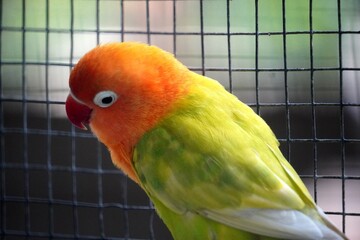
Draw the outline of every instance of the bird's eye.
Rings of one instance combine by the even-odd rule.
[[[117,99],[117,94],[111,91],[103,91],[96,94],[93,100],[95,104],[99,106],[100,107],[105,108],[111,106]]]

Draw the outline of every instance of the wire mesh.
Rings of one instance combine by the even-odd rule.
[[[1,0],[0,5],[0,114],[1,194],[0,234],[2,239],[171,239],[170,234],[157,216],[150,202],[142,190],[113,166],[106,150],[91,133],[77,130],[65,119],[64,102],[68,90],[67,81],[71,68],[84,53],[100,43],[111,41],[141,41],[157,45],[173,53],[192,70],[216,79],[243,101],[247,103],[268,122],[280,140],[283,153],[301,176],[317,202],[335,223],[352,239],[360,238],[357,227],[360,223],[360,131],[358,127],[360,119],[359,53],[360,23],[360,3],[356,0],[263,1],[259,0],[206,1],[86,0]]]

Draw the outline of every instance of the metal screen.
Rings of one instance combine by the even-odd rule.
[[[0,7],[0,142],[1,169],[0,174],[0,239],[171,239],[169,232],[157,216],[150,202],[143,191],[113,166],[106,150],[91,133],[75,129],[65,118],[64,103],[68,90],[67,83],[70,70],[82,55],[98,44],[113,41],[140,41],[153,44],[171,52],[190,69],[218,80],[229,90],[250,106],[266,120],[280,140],[283,153],[299,173],[317,202],[339,228],[346,232],[350,239],[360,239],[358,228],[360,224],[360,9],[359,0],[313,0],[297,1],[275,0],[218,0],[149,1],[141,0],[0,0]]]

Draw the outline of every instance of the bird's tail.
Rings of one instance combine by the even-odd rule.
[[[321,218],[321,219],[326,227],[329,229],[327,231],[328,233],[330,229],[333,232],[328,234],[333,235],[335,234],[338,235],[338,238],[334,238],[329,236],[329,239],[343,240],[349,240],[349,238],[347,238],[343,232],[342,232],[330,221],[321,208],[317,207],[318,212]],[[327,239],[328,239],[328,238],[324,238]]]

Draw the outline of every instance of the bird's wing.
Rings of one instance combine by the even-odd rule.
[[[180,214],[190,211],[219,222],[239,229],[278,238],[299,239],[320,239],[326,235],[336,237],[327,239],[341,239],[324,225],[320,215],[306,188],[294,170],[283,157],[277,145],[276,139],[266,124],[254,113],[245,106],[235,106],[236,111],[224,108],[220,106],[215,109],[203,108],[209,110],[184,111],[170,117],[143,137],[135,148],[133,163],[141,183],[150,196],[154,196],[170,209]],[[198,103],[195,107],[202,108]]]
[[[194,212],[216,221],[239,229],[267,236],[290,239],[321,239],[326,234],[330,236],[337,236],[323,224],[316,214],[316,210],[307,205],[299,193],[266,166],[260,158],[260,154],[250,149],[252,161],[247,165],[242,166],[241,161],[235,163],[227,153],[216,155],[205,154],[186,147],[184,144],[175,139],[165,129],[158,129],[148,135],[138,146],[135,153],[135,166],[140,180],[150,196],[154,196],[170,209],[181,214],[189,211]],[[303,211],[307,208],[310,215]],[[327,239],[342,239],[333,237]]]

